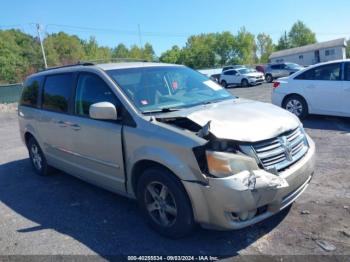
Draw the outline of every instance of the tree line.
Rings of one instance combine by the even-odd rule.
[[[217,67],[229,64],[247,64],[266,63],[273,51],[315,43],[317,40],[314,32],[301,21],[297,21],[288,32],[284,33],[275,45],[268,33],[260,33],[256,36],[242,27],[236,34],[226,31],[218,33],[209,33],[190,36],[183,47],[175,45],[157,57],[151,44],[147,43],[141,47],[134,45],[128,47],[121,43],[113,48],[99,45],[94,37],[84,40],[75,35],[70,35],[64,32],[54,33],[46,35],[43,42],[47,59],[48,66],[54,66],[74,63],[78,61],[107,60],[115,58],[122,58],[141,59],[149,61],[158,61],[170,63],[184,64],[195,69]],[[9,30],[0,30],[0,83],[11,83],[20,82],[28,75],[42,69],[44,65],[38,38],[18,30],[13,29]],[[350,57],[350,42],[346,53]]]

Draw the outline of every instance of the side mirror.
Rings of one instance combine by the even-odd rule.
[[[107,120],[117,120],[117,110],[115,106],[112,103],[108,102],[98,102],[100,103],[95,103],[91,105],[90,104],[89,113],[90,118],[94,119]]]

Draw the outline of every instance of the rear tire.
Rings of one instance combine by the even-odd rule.
[[[221,86],[225,88],[227,88],[227,82],[224,80],[221,81]]]
[[[273,78],[271,74],[266,74],[265,78],[266,80],[266,82],[271,83],[273,80]]]
[[[137,197],[140,208],[146,220],[150,227],[162,235],[174,239],[183,237],[189,234],[193,229],[195,225],[191,204],[181,182],[171,173],[165,169],[154,167],[146,170],[141,176],[137,185]]]
[[[308,107],[306,102],[304,98],[298,95],[291,95],[284,100],[283,103],[282,107],[288,111],[292,113],[301,119],[303,119],[307,117],[308,113]]]
[[[36,174],[40,175],[41,176],[46,176],[53,172],[53,168],[47,164],[46,158],[37,141],[32,137],[30,137],[28,141],[27,146],[31,163]]]

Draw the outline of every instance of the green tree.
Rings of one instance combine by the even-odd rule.
[[[202,34],[198,35],[190,36],[187,41],[185,47],[182,51],[181,58],[186,65],[198,69],[203,68],[207,68],[215,66],[216,64],[217,57],[215,53],[214,48],[216,42],[215,38],[215,34]]]
[[[302,21],[296,21],[298,22],[294,23],[288,35],[291,47],[298,47],[306,45],[315,43],[317,42],[316,38],[315,33],[311,31],[311,29],[306,26]]]
[[[276,48],[277,51],[287,49],[291,47],[288,36],[287,37],[287,32],[285,31],[284,35],[282,35],[279,39],[277,44],[275,48]]]
[[[171,49],[166,51],[162,53],[159,59],[162,62],[167,63],[180,64],[181,62],[181,55],[182,51],[177,45],[173,45]]]
[[[215,53],[218,55],[219,59],[219,65],[223,66],[224,65],[225,65],[231,61],[234,54],[235,41],[235,37],[231,33],[226,31],[226,32],[219,33],[215,35],[216,39],[216,43],[214,46]]]
[[[150,43],[146,43],[144,46],[144,47],[142,51],[143,55],[142,58],[147,60],[148,61],[153,61],[155,58],[155,53],[151,44]]]
[[[60,33],[55,33],[47,36],[44,41],[44,45],[46,50],[47,56],[48,66],[57,65],[63,65],[68,64],[75,63],[80,60],[81,60],[86,56],[85,53],[84,47],[81,40],[77,36],[73,35],[69,35],[63,32],[58,32]],[[94,45],[94,43],[91,44]]]
[[[18,30],[15,30],[0,30],[0,83],[10,83],[21,82],[29,74],[34,72],[43,67],[43,63],[40,54],[40,47],[37,39]]]
[[[84,56],[84,60],[91,60],[98,59],[98,51],[99,47],[97,42],[95,38],[93,37],[89,37],[91,38],[87,41],[82,41],[82,43],[84,50],[85,54]]]
[[[112,56],[114,58],[128,58],[130,54],[129,55],[129,50],[124,44],[120,43],[117,47],[113,49]]]
[[[256,46],[255,39],[254,35],[249,32],[243,27],[242,27],[235,38],[235,52],[236,56],[234,57],[233,58],[233,62],[237,62],[240,64],[253,64],[257,62],[256,51]]]
[[[132,45],[134,46],[131,46],[129,53],[129,58],[140,59],[144,58],[143,57],[143,50],[136,45]]]
[[[257,51],[259,55],[260,59],[260,63],[267,63],[269,59],[270,54],[273,52],[274,46],[272,40],[270,36],[264,33],[261,33],[257,35]]]
[[[349,58],[350,58],[350,38],[347,42],[346,53],[346,57]]]

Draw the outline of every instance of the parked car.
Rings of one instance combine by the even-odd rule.
[[[226,88],[230,85],[240,85],[244,87],[260,84],[264,82],[264,74],[253,69],[247,68],[239,68],[237,69],[233,69],[227,70],[222,73],[220,77],[220,82],[222,86]]]
[[[350,60],[342,60],[323,63],[308,67],[297,73],[291,76],[279,79],[274,85],[274,89],[272,95],[272,100],[273,104],[280,106],[293,113],[298,117],[303,118],[310,114],[332,115],[350,117]]]
[[[242,68],[246,67],[243,65],[227,65],[229,66],[224,66],[222,70],[222,72],[233,69]]]
[[[278,63],[274,64],[268,64],[265,69],[265,78],[267,82],[271,82],[275,79],[288,76],[298,71],[303,69],[304,67],[294,63]]]
[[[237,98],[217,84],[201,74],[184,66],[158,63],[129,63],[94,64],[82,64],[46,70],[30,76],[26,79],[18,110],[20,134],[29,152],[30,160],[35,171],[40,175],[48,175],[53,167],[109,190],[138,200],[141,212],[150,226],[165,236],[176,238],[188,234],[197,222],[207,228],[227,229],[239,229],[261,221],[285,208],[298,198],[308,185],[314,171],[314,143],[304,130],[298,118],[292,114],[273,105]]]

